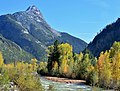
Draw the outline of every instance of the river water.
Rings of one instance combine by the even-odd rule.
[[[49,91],[47,90],[51,87],[53,87],[55,91],[91,91],[92,88],[89,86],[82,84],[68,83],[64,83],[56,82],[49,80],[48,80],[43,77],[41,77],[41,81],[42,85],[45,89],[45,91]]]

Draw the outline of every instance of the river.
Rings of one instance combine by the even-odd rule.
[[[40,76],[42,85],[45,89],[45,91],[49,91],[48,90],[50,86],[54,87],[54,90],[57,91],[90,91],[93,89],[91,87],[84,84],[68,83],[54,82],[55,81],[48,80],[43,77],[41,77]]]

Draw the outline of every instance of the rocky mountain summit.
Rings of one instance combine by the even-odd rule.
[[[31,6],[25,11],[23,11],[17,12],[13,14],[1,15],[0,18],[0,34],[7,39],[15,43],[21,47],[22,49],[36,57],[39,60],[46,60],[43,58],[46,58],[46,48],[54,43],[55,40],[59,40],[61,42],[66,42],[72,45],[75,53],[76,51],[77,53],[83,51],[87,45],[87,43],[86,43],[82,40],[72,36],[66,33],[62,33],[57,31],[50,26],[45,20],[42,14],[38,8],[34,5],[32,6]]]

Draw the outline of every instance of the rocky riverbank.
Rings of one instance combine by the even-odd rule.
[[[55,77],[45,76],[44,78],[48,80],[55,81],[56,82],[69,83],[74,83],[81,84],[85,84],[87,82],[84,80],[79,80],[73,79],[63,78]]]
[[[55,91],[92,91],[92,87],[84,84],[86,82],[82,80],[76,80],[64,78],[55,77],[45,76],[41,76],[40,78],[42,86],[45,88],[45,91],[50,91],[48,90],[53,89]],[[97,91],[96,89],[95,91]]]

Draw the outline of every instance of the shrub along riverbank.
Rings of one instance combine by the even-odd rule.
[[[21,91],[44,91],[44,90],[40,82],[40,79],[38,75],[33,73],[35,72],[37,68],[36,59],[32,59],[32,60],[31,64],[26,63],[22,62],[16,62],[9,64],[4,64],[3,60],[2,53],[0,53],[0,91],[14,91],[12,90]]]

